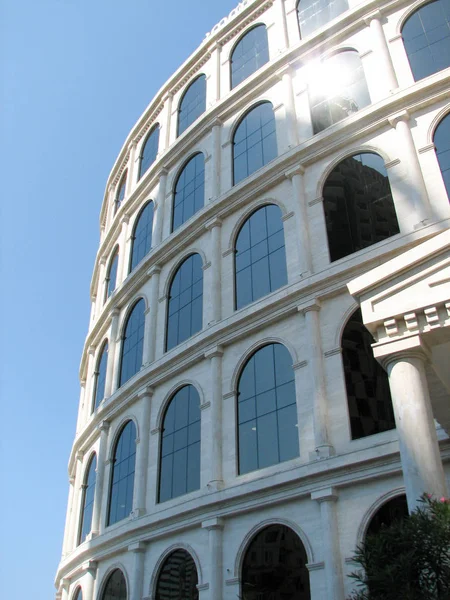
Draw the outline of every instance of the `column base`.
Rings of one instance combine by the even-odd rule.
[[[209,492],[214,492],[223,490],[224,484],[223,480],[213,480],[209,482],[208,481],[207,486],[206,486]]]
[[[309,453],[310,462],[314,461],[328,458],[335,455],[335,448],[331,445],[324,445],[316,447],[314,452]]]
[[[146,512],[145,508],[135,508],[130,514],[131,521],[139,518],[145,515],[146,513]]]

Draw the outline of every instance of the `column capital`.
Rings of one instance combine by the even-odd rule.
[[[205,223],[205,229],[207,230],[211,230],[216,227],[220,228],[222,225],[222,221],[220,218],[216,217],[210,220]]]
[[[82,564],[82,571],[90,573],[91,575],[95,577],[96,571],[97,571],[98,563],[97,561],[95,561],[89,560]]]
[[[377,9],[365,17],[364,16],[364,21],[368,26],[374,20],[380,21],[381,22],[383,15],[380,9]]]
[[[306,313],[313,311],[314,312],[319,312],[322,306],[321,302],[317,299],[314,299],[309,302],[298,306],[297,309],[301,314],[306,315]]]
[[[203,529],[207,529],[208,531],[213,530],[222,530],[224,526],[224,521],[223,519],[218,517],[214,517],[205,521],[203,521],[201,525]]]
[[[157,264],[155,265],[153,265],[147,272],[147,276],[151,278],[152,277],[156,275],[159,275],[161,271],[161,266]]]
[[[372,344],[374,356],[385,369],[393,363],[411,358],[417,358],[425,362],[431,361],[431,352],[419,334],[392,341],[386,343]]]
[[[130,215],[128,214],[124,214],[122,218],[121,223],[122,228],[128,225],[130,220]]]
[[[132,151],[136,148],[137,144],[137,141],[138,140],[134,139],[129,143],[128,147],[128,151]]]
[[[167,167],[162,167],[159,172],[159,175],[160,179],[164,177],[168,177],[167,176],[169,172],[169,171]]]
[[[299,175],[304,175],[305,171],[305,168],[300,164],[299,164],[294,167],[285,171],[285,177],[291,180],[294,176]]]
[[[110,423],[108,420],[103,420],[98,424],[97,429],[102,433],[106,433],[109,431]]]
[[[82,461],[84,457],[84,452],[82,450],[78,450],[76,454],[76,460],[82,462]]]
[[[204,354],[204,358],[209,359],[217,357],[222,357],[224,353],[223,348],[223,347],[219,345],[207,350]]]
[[[405,109],[388,118],[388,121],[391,126],[391,127],[395,128],[399,124],[397,123],[403,122],[407,123],[410,119],[410,113]]]
[[[320,503],[325,502],[333,502],[337,501],[338,497],[338,493],[335,487],[329,487],[314,491],[311,494],[311,499],[316,501]]]
[[[116,307],[111,311],[111,319],[118,318],[120,314],[120,309]]]
[[[216,117],[210,122],[210,126],[212,130],[215,127],[222,127],[223,123],[223,122],[220,118]]]
[[[142,553],[146,551],[147,543],[145,542],[135,542],[127,546],[129,547],[126,549],[130,552],[138,553]]]
[[[276,77],[281,80],[285,75],[289,75],[291,77],[295,74],[295,70],[292,65],[288,64],[286,64],[275,72]]]
[[[146,386],[140,390],[139,391],[137,395],[139,400],[140,399],[146,398],[150,398],[152,397],[154,393],[154,389],[153,387],[149,385],[150,386]]]

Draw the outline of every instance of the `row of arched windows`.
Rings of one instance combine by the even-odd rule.
[[[282,523],[273,523],[260,528],[249,540],[244,550],[240,567],[240,596],[246,600],[282,600],[293,597],[297,600],[311,600],[308,564],[309,560],[307,551],[301,538],[292,528]],[[163,561],[157,572],[154,595],[155,600],[198,600],[199,596],[198,587],[199,579],[195,560],[188,550],[179,547],[169,553]],[[399,495],[385,502],[372,517],[366,529],[366,534],[373,534],[394,522],[408,517],[406,495]],[[129,596],[125,576],[120,569],[116,567],[107,577],[99,596],[100,600],[128,600]],[[81,587],[77,587],[72,600],[82,600]]]
[[[313,134],[317,133],[371,103],[361,62],[357,51],[343,51],[328,58],[319,68],[315,68],[309,87]],[[433,0],[418,8],[405,22],[402,28],[402,35],[413,75],[416,81],[435,73],[450,66],[450,0]],[[251,120],[238,126],[235,153],[235,157],[239,157],[247,146],[255,152],[256,156],[247,151],[246,158],[234,164],[234,184],[238,182],[277,156],[274,123],[266,123],[264,119],[270,118],[268,106],[252,115]],[[230,53],[231,87],[235,87],[269,61],[269,52],[266,25],[257,23],[241,36]],[[348,9],[348,0],[300,0],[297,5],[298,21],[302,39],[306,37]],[[206,77],[201,73],[188,87],[181,98],[178,109],[177,135],[180,135],[206,111]],[[156,159],[159,145],[159,125],[155,124],[142,145],[139,161],[138,180],[142,177]],[[124,200],[126,185],[126,171],[117,186],[115,201],[115,213]],[[174,219],[173,230],[178,226],[179,215]],[[253,128],[259,130],[255,135]],[[254,139],[259,137],[259,144]]]
[[[247,360],[238,377],[236,414],[238,469],[239,475],[284,462],[299,456],[299,446],[297,400],[302,397],[296,392],[292,357],[286,347],[278,342],[259,347]],[[371,346],[373,339],[362,323],[361,313],[358,309],[349,319],[343,332],[341,344],[352,440],[395,428],[395,424],[387,375],[374,357]],[[200,488],[201,454],[201,417],[199,393],[193,385],[184,385],[172,395],[163,413],[160,443],[158,493],[158,503],[186,494]],[[107,518],[107,526],[125,518],[132,511],[136,446],[136,429],[132,420],[125,422],[118,436],[112,450],[112,469]],[[95,455],[93,455],[87,469],[84,480],[84,493],[79,542],[83,541],[90,529],[95,483]]]

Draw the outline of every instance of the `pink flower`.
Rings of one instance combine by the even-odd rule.
[[[441,497],[440,500],[441,503],[446,503],[447,501],[448,500],[444,497]]]

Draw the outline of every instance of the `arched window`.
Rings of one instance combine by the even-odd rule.
[[[179,267],[172,280],[169,291],[166,346],[166,350],[170,350],[202,329],[203,307],[203,277],[202,260],[199,254],[191,254]]]
[[[178,112],[178,125],[177,136],[181,135],[191,124],[195,122],[200,115],[206,110],[206,78],[204,74],[202,74],[195,79],[186,90],[180,102]]]
[[[204,183],[205,179],[204,164],[204,157],[202,153],[197,153],[185,164],[176,181],[173,204],[172,225],[172,231],[178,228],[204,206]]]
[[[432,74],[440,71],[450,66],[450,0],[436,0],[422,6],[409,17],[402,28],[402,37],[415,82]]]
[[[136,439],[136,429],[133,421],[128,421],[123,427],[121,432],[116,442],[113,454],[113,461],[107,525],[111,525],[129,516],[132,509],[135,469]]]
[[[125,578],[123,574],[120,569],[115,569],[108,578],[101,600],[127,600],[127,590]]]
[[[91,458],[87,467],[83,484],[82,500],[81,505],[81,515],[79,531],[78,542],[80,544],[86,539],[87,535],[91,532],[94,501],[96,481],[96,464],[97,466],[96,454],[94,453]]]
[[[82,594],[82,590],[81,587],[78,587],[73,597],[73,600],[83,600]]]
[[[145,302],[141,297],[135,304],[126,322],[122,339],[119,387],[127,381],[140,370],[142,366],[145,319]]]
[[[348,0],[300,0],[297,4],[297,13],[301,39],[306,38],[316,30],[325,25],[332,20],[348,9]]]
[[[239,459],[239,475],[294,458],[299,455],[299,448],[295,386],[291,355],[282,344],[269,344],[256,351],[247,362],[239,378],[237,414],[238,421]]]
[[[315,67],[311,72],[309,79],[308,91],[313,131],[316,134],[363,108],[369,105],[371,101],[361,60],[357,52],[352,50],[347,50],[335,54]]]
[[[114,214],[116,214],[116,213],[120,207],[124,199],[125,195],[127,175],[127,171],[125,171],[121,179],[116,191],[115,201],[115,205]]]
[[[287,284],[287,273],[283,226],[280,207],[273,205],[267,205],[255,211],[245,222],[241,228],[236,240],[235,258],[236,280],[236,308],[239,309],[248,304]]]
[[[271,102],[263,102],[252,109],[243,117],[236,129],[233,138],[233,178],[235,185],[277,157],[278,152],[277,146],[275,120],[273,112],[273,108]]]
[[[200,488],[200,399],[197,391],[191,384],[181,388],[172,398],[166,409],[163,422],[161,445],[161,454],[159,489],[159,503],[190,492]]]
[[[371,535],[376,534],[380,531],[382,527],[387,527],[391,525],[396,521],[402,520],[409,516],[406,495],[402,494],[389,500],[382,505],[371,519],[366,532],[366,535]]]
[[[143,145],[140,156],[138,180],[143,176],[153,163],[156,159],[158,151],[159,143],[159,136],[160,128],[158,123],[152,129],[146,140]]]
[[[341,345],[351,429],[352,439],[357,439],[395,428],[395,423],[389,384],[387,374],[373,356],[372,345],[374,341],[370,333],[363,324],[361,312],[358,308],[353,314],[348,321],[343,332]]]
[[[308,561],[305,549],[298,535],[287,526],[275,524],[263,529],[254,536],[245,554],[242,566],[241,587],[241,597],[247,600],[258,600],[262,599],[279,600],[289,599],[302,600],[310,600],[310,590],[309,573],[306,565]]]
[[[252,28],[242,36],[236,45],[231,55],[231,88],[235,87],[269,61],[269,54],[267,33],[265,25],[261,24]]]
[[[92,411],[97,408],[104,398],[105,394],[105,389],[106,377],[108,354],[108,341],[106,340],[103,345],[98,358],[95,373],[93,402],[92,407]]]
[[[119,257],[119,248],[117,245],[110,260],[109,265],[107,271],[105,282],[105,290],[104,303],[110,297],[116,288],[117,282],[118,261]]]
[[[450,112],[441,121],[435,131],[434,136],[434,141],[437,157],[442,175],[449,199],[450,199]]]
[[[325,183],[323,190],[323,201],[330,257],[330,261],[335,261],[399,233],[399,227],[386,168],[381,157],[373,153],[362,153],[344,159],[332,170]]]
[[[130,261],[130,267],[129,271],[130,273],[149,252],[151,248],[152,240],[153,221],[154,213],[154,205],[152,201],[146,203],[135,221],[132,238],[132,247]]]
[[[197,588],[198,580],[197,570],[194,560],[188,552],[182,549],[177,549],[169,555],[164,562],[158,577],[156,588],[156,600],[198,600],[199,596]]]

